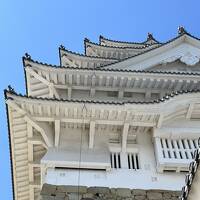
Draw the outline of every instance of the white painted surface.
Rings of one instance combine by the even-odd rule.
[[[70,185],[97,186],[101,186],[105,187],[116,188],[121,187],[119,188],[142,189],[151,189],[176,190],[181,190],[184,183],[184,178],[185,178],[184,174],[175,174],[173,173],[159,174],[155,172],[151,172],[151,173],[147,170],[143,170],[121,169],[113,170],[105,172],[105,171],[72,170],[64,170],[58,169],[54,170],[48,168],[47,173],[45,180],[46,183],[57,185]]]
[[[179,190],[180,190],[184,183],[185,173],[169,172],[159,173],[156,169],[157,164],[155,159],[154,146],[152,142],[152,134],[149,132],[137,133],[137,144],[129,144],[127,148],[127,152],[137,152],[139,156],[139,161],[140,169],[136,170],[132,169],[128,169],[127,154],[125,153],[121,153],[122,167],[121,169],[111,169],[107,168],[107,170],[91,170],[93,168],[100,169],[100,164],[98,158],[94,153],[92,158],[93,164],[90,164],[86,167],[90,168],[90,170],[66,169],[58,169],[53,167],[70,167],[70,165],[66,165],[63,161],[67,159],[63,154],[56,158],[54,163],[52,159],[52,161],[48,163],[48,160],[44,161],[46,157],[44,157],[41,162],[46,164],[47,169],[45,177],[41,179],[46,183],[58,185],[75,185],[96,186],[117,187],[128,188],[151,189]],[[116,150],[116,152],[121,152],[121,144],[116,144],[114,146],[110,144],[110,150]],[[95,140],[96,146],[95,144],[93,150],[95,153],[95,148],[99,149],[103,143],[98,143],[98,140]],[[81,152],[83,157],[87,158],[85,150]],[[88,159],[90,159],[92,154],[88,155]],[[180,166],[182,161],[177,164]],[[107,156],[109,157],[109,152],[107,152]],[[58,162],[58,158],[62,161]],[[103,142],[104,141],[108,144],[104,138]],[[72,147],[72,144],[67,143]],[[99,136],[101,134],[98,132]],[[73,151],[72,149],[69,151]]]

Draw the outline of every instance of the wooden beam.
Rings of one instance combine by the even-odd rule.
[[[157,122],[157,128],[159,128],[163,125],[162,124],[164,118],[163,114],[160,114],[160,115]]]
[[[46,130],[42,127],[41,128],[42,122],[37,122],[32,119],[30,119],[32,118],[26,115],[24,118],[24,120],[31,124],[38,132],[40,132],[47,146],[51,147],[53,145],[52,140],[52,136],[49,134],[52,134],[48,131],[44,131]]]
[[[77,65],[74,61],[74,60],[71,61],[66,55],[65,58],[68,64],[73,67],[79,67],[79,65]]]
[[[129,123],[125,123],[123,127],[122,136],[122,152],[126,152],[127,143],[127,139],[128,135],[129,127],[130,126]]]
[[[52,98],[54,94],[56,98],[59,98],[59,95],[56,89],[57,88],[55,88],[53,83],[51,83],[44,78],[40,75],[36,73],[36,72],[29,68],[26,68],[27,72],[43,83],[49,87],[49,97]]]
[[[72,88],[70,87],[68,87],[67,92],[68,98],[70,101],[72,94]]]
[[[89,124],[90,123],[90,119],[89,118],[85,119],[81,118],[63,118],[57,117],[59,118],[49,117],[36,117],[32,118],[35,119],[37,121],[43,121],[49,122],[49,121],[53,122],[56,118],[57,119],[61,120],[61,122],[70,123]],[[122,125],[124,124],[124,120],[110,120],[99,119],[95,120],[96,124],[105,125]],[[156,126],[157,123],[155,122],[133,121],[130,122],[130,126],[136,126],[151,127]],[[100,114],[102,118],[103,116],[104,112],[101,112]]]
[[[51,86],[53,93],[58,100],[60,98],[58,93],[54,85],[53,84],[52,82],[51,85]],[[49,86],[49,88],[50,88],[50,87]]]
[[[183,85],[183,80],[179,80],[176,85],[174,90],[176,91],[181,90],[181,89]]]
[[[128,77],[126,84],[126,86],[124,87],[129,88],[130,87],[132,79],[131,77]]]
[[[105,86],[108,87],[109,87],[110,79],[110,77],[108,76],[106,76],[106,82]]]
[[[88,81],[88,75],[84,75],[84,79],[83,83],[84,81],[84,86],[87,86],[88,84],[87,85]]]
[[[122,88],[124,81],[124,77],[121,77],[119,83],[119,87]]]
[[[89,137],[89,147],[90,149],[93,148],[94,144],[95,128],[95,121],[90,121]]]
[[[60,120],[55,120],[54,128],[55,130],[55,146],[58,147],[59,146],[60,134],[60,130],[61,126],[60,128],[61,123],[60,125]]]
[[[149,88],[145,93],[145,97],[146,99],[150,99],[151,97],[151,90]]]
[[[186,114],[186,119],[190,119],[194,108],[194,104],[192,103],[193,104],[189,104],[187,113]]]
[[[88,48],[89,52],[93,55],[91,56],[99,57],[98,53],[91,47],[86,47],[86,51]]]
[[[95,87],[91,87],[90,93],[90,97],[94,97],[95,95]]]
[[[124,91],[123,90],[119,90],[118,93],[118,98],[121,99],[122,99],[124,95]]]
[[[30,68],[28,67],[26,67],[25,70],[30,74],[43,83],[48,86],[50,85],[50,82],[48,81],[37,73]]]
[[[44,129],[39,126],[38,122],[37,122],[29,116],[29,114],[18,106],[16,103],[9,99],[9,100],[6,101],[6,103],[20,114],[22,114],[24,116],[24,120],[32,126],[41,133],[42,136],[47,145],[48,146],[52,146],[52,142],[51,142],[49,137],[47,135]],[[41,123],[40,121],[39,123]]]

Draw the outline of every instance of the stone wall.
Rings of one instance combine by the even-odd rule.
[[[99,187],[71,186],[59,186],[44,184],[41,193],[41,200],[95,200],[177,200],[181,193],[180,191],[155,190],[145,190],[135,189],[131,190],[127,188],[115,188]]]

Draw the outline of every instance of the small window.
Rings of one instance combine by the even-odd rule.
[[[121,160],[120,153],[113,152],[110,154],[111,168],[113,168],[117,169],[121,168]]]
[[[139,162],[139,158],[137,153],[129,153],[127,154],[128,160],[128,168],[131,169],[136,169],[134,170],[140,169]]]

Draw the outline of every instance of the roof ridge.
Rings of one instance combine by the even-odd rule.
[[[9,88],[4,90],[5,95],[5,99],[9,99],[10,97],[7,96],[7,93],[21,97],[30,99],[41,100],[55,101],[64,102],[81,103],[91,103],[104,104],[117,105],[134,104],[155,104],[164,102],[169,100],[176,96],[189,93],[200,93],[200,89],[186,90],[174,91],[169,94],[167,94],[163,97],[155,100],[147,101],[127,101],[121,102],[109,101],[91,100],[69,99],[61,99],[53,98],[35,97],[31,96],[23,95],[20,93],[16,93],[14,89],[10,86],[7,87]]]
[[[101,47],[109,48],[124,49],[143,49],[153,46],[151,45],[155,45],[158,43],[152,44],[144,44],[144,46],[140,47],[123,47],[113,46],[101,45],[97,43],[93,42],[86,38],[84,40],[84,45],[86,48],[86,43],[91,43],[89,44],[95,45]]]
[[[141,42],[133,42],[127,41],[115,40],[108,38],[105,37],[101,35],[99,37],[99,45],[101,41],[101,39],[102,39],[112,42],[122,43],[127,44],[132,44],[143,45],[150,40],[153,40],[157,43],[155,43],[154,44],[155,44],[158,43],[156,44],[162,44],[162,43],[156,40],[153,36],[153,34],[149,33],[148,32],[147,39],[145,41]],[[150,44],[148,45],[154,45],[152,44]]]

